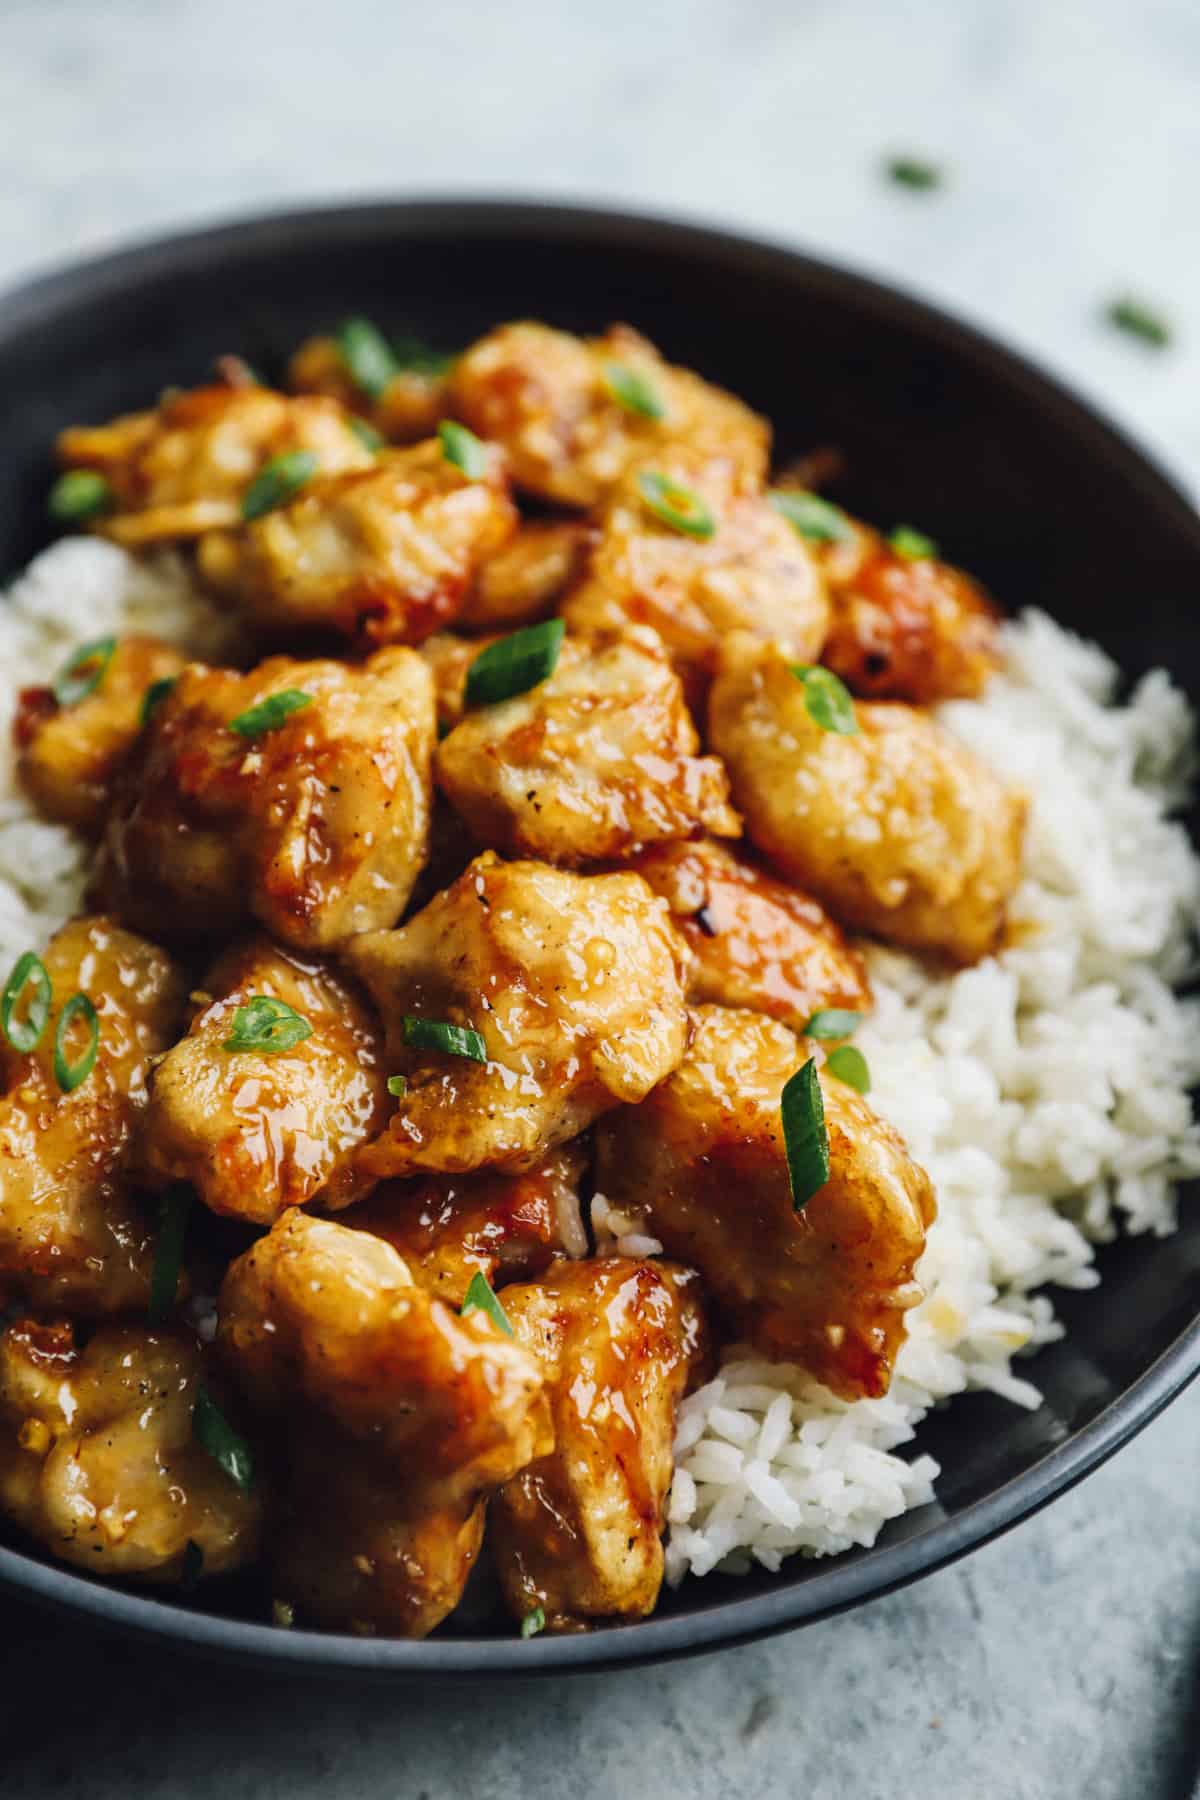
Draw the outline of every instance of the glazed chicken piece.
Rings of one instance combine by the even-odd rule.
[[[0,1298],[19,1296],[33,1308],[64,1308],[88,1317],[145,1306],[153,1263],[153,1232],[129,1193],[129,1169],[134,1131],[145,1104],[149,1062],[175,1040],[187,990],[181,973],[163,951],[102,917],[84,917],[63,926],[42,957],[54,993],[49,1018],[34,1050],[22,1055],[0,1037]],[[63,1008],[80,992],[88,996],[96,1010],[99,1031],[94,1068],[71,1092],[63,1092],[55,1073],[55,1041]],[[83,1059],[88,1041],[81,1019],[63,1031],[63,1046],[70,1069]]]
[[[538,1362],[479,1309],[462,1318],[423,1291],[393,1247],[367,1233],[291,1211],[229,1268],[219,1296],[221,1354],[231,1375],[276,1438],[285,1508],[269,1539],[276,1593],[319,1624],[423,1637],[456,1605],[482,1536],[484,1499],[550,1444],[548,1414]]]
[[[533,862],[506,863],[489,851],[475,859],[456,882],[399,930],[369,934],[348,946],[348,962],[370,989],[387,1027],[390,1064],[409,1081],[386,1132],[357,1155],[357,1169],[368,1180],[438,1171],[458,1174],[489,1164],[509,1170],[529,1169],[552,1148],[576,1136],[603,1112],[620,1103],[636,1104],[678,1064],[686,1042],[681,945],[670,926],[667,910],[639,877],[626,874],[579,876]],[[470,1028],[483,1037],[488,1061],[412,1045],[406,1019]]]
[[[309,482],[294,500],[233,531],[209,533],[199,548],[199,573],[220,594],[236,602],[255,625],[277,631],[331,630],[368,644],[417,643],[460,613],[479,568],[505,545],[517,527],[517,513],[507,491],[502,455],[490,446],[486,451],[487,467],[482,479],[470,479],[446,456],[437,438],[377,456],[368,468]]]
[[[115,774],[140,732],[147,700],[157,684],[174,678],[187,662],[178,650],[150,636],[132,636],[118,641],[109,653],[99,652],[95,660],[82,662],[76,681],[83,686],[97,672],[96,684],[78,698],[70,697],[71,674],[65,677],[62,702],[51,687],[33,687],[22,690],[13,729],[20,778],[42,817],[94,834],[102,828]]]
[[[904,1312],[923,1297],[914,1275],[936,1207],[930,1183],[897,1136],[849,1086],[822,1071],[820,1078],[830,1150],[831,1176],[798,1213],[793,1209],[780,1111],[782,1088],[805,1059],[805,1049],[785,1027],[758,1014],[710,1006],[695,1010],[693,1039],[682,1065],[638,1109],[625,1109],[603,1122],[597,1132],[597,1188],[620,1209],[638,1215],[668,1253],[695,1267],[733,1327],[763,1354],[798,1362],[845,1400],[885,1394],[904,1334]]]
[[[253,1559],[258,1547],[261,1501],[255,1486],[245,1492],[198,1441],[192,1424],[199,1386],[215,1387],[206,1354],[192,1335],[131,1325],[103,1325],[80,1347],[70,1322],[20,1318],[0,1336],[0,1510],[56,1557],[93,1575],[168,1583],[228,1572]],[[218,1387],[212,1398],[229,1421],[225,1398]]]
[[[538,1357],[546,1374],[554,1423],[554,1449],[512,1478],[491,1503],[488,1532],[506,1602],[518,1620],[540,1606],[552,1632],[584,1628],[594,1620],[646,1617],[655,1608],[663,1574],[664,1504],[673,1473],[672,1447],[677,1405],[707,1356],[707,1339],[695,1274],[671,1264],[614,1257],[557,1265],[536,1283],[507,1289],[502,1302],[518,1342]]]
[[[728,802],[728,783],[718,758],[698,755],[699,739],[684,701],[681,685],[653,632],[639,632],[592,642],[564,641],[553,674],[532,689],[504,702],[473,708],[436,749],[435,771],[439,786],[481,843],[515,856],[528,856],[569,866],[628,857],[647,844],[686,836],[700,829],[736,837],[741,824]]]
[[[794,674],[788,653],[740,634],[727,644],[710,702],[710,737],[725,762],[750,838],[781,872],[828,905],[842,921],[906,947],[942,951],[961,963],[972,963],[997,948],[1004,928],[1006,907],[1019,881],[1026,802],[926,714],[898,703],[861,703],[855,708],[858,730],[853,736],[823,729],[809,713],[804,683]]]
[[[339,401],[348,411],[367,420],[387,441],[407,445],[432,435],[446,410],[447,383],[445,366],[439,367],[440,358],[425,359],[420,365],[401,367],[380,393],[369,395],[353,378],[336,338],[319,335],[306,341],[293,355],[288,365],[287,386],[295,393],[325,394]]]
[[[357,438],[341,405],[318,396],[290,397],[260,386],[215,385],[165,395],[157,408],[120,417],[101,427],[70,427],[57,438],[58,459],[65,469],[90,469],[104,476],[112,495],[111,509],[93,522],[96,530],[132,548],[227,529],[240,524],[242,500],[264,465],[282,455],[302,450],[316,456],[322,475],[369,467],[375,459]]]
[[[511,542],[483,565],[457,622],[467,630],[503,633],[546,617],[580,570],[593,535],[587,526],[573,521],[535,521],[522,524]]]
[[[584,1256],[589,1244],[580,1213],[580,1186],[587,1159],[577,1144],[555,1150],[524,1173],[510,1174],[488,1170],[465,1176],[433,1176],[382,1183],[367,1201],[343,1214],[340,1223],[384,1239],[401,1255],[418,1285],[453,1307],[461,1306],[474,1275],[483,1273],[493,1288],[539,1275],[558,1255]]]
[[[433,680],[416,652],[392,647],[357,668],[331,661],[299,662],[273,657],[246,675],[191,664],[155,711],[122,773],[102,850],[98,888],[124,917],[182,938],[217,936],[255,917],[284,943],[301,950],[329,950],[360,932],[390,924],[400,915],[427,853],[434,725]]]
[[[832,1008],[868,1012],[872,1003],[865,962],[817,901],[778,880],[724,846],[703,840],[655,846],[641,855],[632,866],[670,906],[672,918],[692,954],[687,990],[689,999],[768,1013],[799,1033],[816,1011]]]
[[[599,539],[581,579],[561,608],[569,629],[584,636],[646,624],[656,630],[684,679],[690,704],[701,703],[725,635],[738,629],[787,644],[796,661],[815,662],[828,630],[829,609],[825,583],[811,549],[762,494],[737,490],[728,463],[685,447],[631,466],[599,516]],[[667,523],[651,509],[643,486],[664,477],[708,508],[712,533],[703,539]]]
[[[349,982],[324,964],[283,951],[261,936],[226,953],[205,980],[206,995],[186,1035],[154,1069],[139,1141],[138,1165],[151,1186],[188,1181],[212,1211],[267,1225],[287,1208],[316,1199],[331,1209],[352,1197],[343,1191],[352,1152],[383,1129],[389,1107],[379,1034],[371,1013]],[[285,1003],[310,1029],[310,1035],[281,1047],[235,1048],[239,1023],[244,1026],[261,996]]]
[[[765,478],[770,438],[768,424],[731,395],[686,370],[666,364],[648,341],[626,326],[612,326],[601,339],[583,339],[532,321],[501,325],[476,342],[457,360],[450,384],[450,408],[481,436],[504,445],[517,486],[539,498],[586,510],[603,501],[632,459],[682,443],[727,462],[746,487],[760,486]]]

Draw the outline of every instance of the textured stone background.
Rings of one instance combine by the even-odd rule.
[[[710,0],[669,8],[612,0],[607,7],[353,0],[318,10],[298,0],[0,0],[0,281],[143,234],[287,200],[425,191],[519,191],[642,203],[767,232],[907,284],[995,330],[1066,375],[1200,488],[1200,11],[1193,0],[906,0]],[[1197,1543],[1200,1391],[1193,1392],[1091,1481],[1006,1539],[904,1594],[789,1638],[678,1666],[535,1688],[428,1692],[280,1686],[115,1646],[3,1602],[0,1737],[4,1798],[327,1800],[665,1796],[882,1800],[1184,1800],[1200,1771],[1200,1548]],[[1128,286],[1168,310],[1180,331],[1176,348],[1158,358],[1097,322],[1102,301]],[[932,154],[952,164],[952,186],[926,200],[880,182],[877,162],[891,148]]]

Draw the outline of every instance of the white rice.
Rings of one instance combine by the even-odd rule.
[[[1125,706],[1110,704],[1119,674],[1105,655],[1034,612],[1006,628],[1007,672],[981,701],[943,707],[944,722],[1033,798],[1024,883],[1015,901],[1016,945],[972,970],[938,978],[901,952],[869,951],[877,1008],[856,1039],[870,1062],[873,1102],[901,1130],[936,1185],[940,1210],[920,1270],[927,1297],[913,1314],[888,1397],[844,1404],[797,1369],[728,1349],[716,1378],[682,1405],[669,1510],[668,1577],[778,1565],[793,1552],[824,1555],[873,1542],[884,1522],[931,1498],[938,1467],[929,1456],[899,1457],[930,1407],[969,1388],[987,1388],[1024,1407],[1040,1403],[1035,1383],[1013,1371],[1013,1357],[1061,1334],[1044,1285],[1094,1286],[1093,1248],[1120,1228],[1164,1234],[1174,1227],[1174,1183],[1200,1171],[1200,1141],[1187,1090],[1200,1080],[1200,1004],[1172,991],[1189,974],[1200,899],[1200,863],[1169,813],[1187,795],[1193,728],[1187,705],[1162,672],[1146,677]],[[62,541],[36,560],[0,608],[0,970],[83,906],[86,852],[75,834],[35,819],[15,782],[8,727],[19,686],[49,680],[81,641],[145,628],[203,655],[220,655],[229,629],[195,591],[183,562],[169,554],[144,563],[99,540]],[[598,1194],[591,1205],[597,1245],[632,1255],[657,1255],[662,1246]]]

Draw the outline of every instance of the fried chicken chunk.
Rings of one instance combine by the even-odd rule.
[[[647,624],[657,631],[685,680],[692,703],[702,698],[724,636],[737,628],[787,644],[796,661],[815,662],[828,629],[829,611],[825,585],[812,550],[761,493],[739,490],[728,462],[687,447],[674,448],[656,460],[635,462],[616,487],[599,518],[599,538],[582,577],[561,608],[570,629],[583,635]],[[707,508],[714,529],[701,538],[670,524],[652,509],[648,496],[662,476]]]
[[[42,958],[54,993],[49,1018],[34,1050],[22,1055],[0,1038],[0,1297],[18,1295],[30,1305],[96,1316],[146,1304],[153,1260],[153,1233],[128,1192],[133,1133],[145,1103],[149,1061],[174,1041],[186,991],[182,974],[163,951],[102,917],[84,917],[61,928]],[[72,1091],[63,1092],[55,1073],[55,1042],[63,1009],[77,993],[86,995],[95,1007],[99,1031],[94,1068]],[[87,1053],[83,1019],[78,1019],[62,1033],[66,1062],[73,1068]]]
[[[592,537],[588,526],[572,521],[535,521],[522,524],[509,544],[483,564],[457,622],[465,629],[490,632],[506,632],[539,619],[551,612],[580,569]]]
[[[817,901],[765,873],[760,867],[721,845],[705,840],[655,846],[638,857],[632,866],[670,906],[673,920],[692,953],[687,992],[690,1000],[751,1009],[773,1016],[798,1033],[818,1009],[870,1010],[871,994],[864,960]]]
[[[158,683],[173,679],[187,662],[178,650],[152,637],[135,635],[118,641],[110,650],[102,645],[91,662],[86,657],[87,645],[76,655],[82,659],[77,680],[83,686],[98,672],[96,683],[78,698],[72,698],[69,673],[61,701],[52,687],[33,687],[22,690],[13,729],[20,777],[41,816],[93,834],[102,828],[116,771],[138,736],[148,696]]]
[[[229,1268],[219,1298],[221,1352],[231,1375],[275,1435],[282,1472],[284,1512],[269,1540],[277,1593],[316,1622],[422,1637],[456,1605],[481,1539],[484,1498],[549,1446],[549,1428],[542,1374],[534,1356],[504,1335],[482,1310],[461,1318],[423,1290],[392,1246],[367,1233],[291,1211]]]
[[[586,340],[538,323],[524,321],[499,326],[472,345],[456,362],[450,385],[450,408],[482,436],[505,446],[516,484],[534,496],[574,507],[591,508],[604,499],[632,458],[683,443],[728,462],[747,486],[760,486],[766,473],[770,437],[768,424],[734,397],[688,371],[668,365],[649,342],[626,326],[612,326],[602,338]],[[645,403],[629,405],[631,383],[640,384]]]
[[[234,531],[208,534],[201,544],[197,566],[214,590],[235,600],[257,626],[280,630],[325,629],[369,643],[416,643],[459,614],[479,567],[506,544],[517,526],[516,509],[508,496],[501,453],[489,446],[486,471],[480,479],[469,478],[446,455],[436,437],[407,449],[382,452],[367,468],[310,482],[293,501]]]
[[[205,980],[207,994],[186,1035],[154,1069],[139,1141],[138,1164],[152,1186],[189,1181],[212,1211],[267,1225],[285,1209],[315,1199],[333,1209],[352,1197],[344,1191],[352,1151],[383,1129],[389,1105],[378,1030],[367,1007],[348,982],[324,964],[283,951],[261,936],[226,953]],[[280,1048],[268,1031],[262,1048],[237,1048],[237,1032],[250,1023],[262,996],[285,1003],[309,1028],[309,1036]]]
[[[191,664],[155,711],[121,776],[102,851],[99,889],[130,922],[156,923],[176,937],[208,937],[231,931],[251,915],[289,946],[303,950],[331,949],[356,933],[390,924],[400,915],[427,853],[435,715],[430,671],[414,651],[391,647],[361,666],[271,658],[246,675]]]
[[[677,1405],[706,1354],[706,1335],[695,1274],[671,1264],[614,1257],[557,1265],[537,1282],[505,1290],[503,1305],[518,1341],[538,1357],[546,1374],[554,1422],[554,1449],[510,1480],[492,1502],[489,1521],[494,1558],[508,1607],[519,1620],[540,1605],[550,1630],[580,1629],[594,1620],[646,1617],[655,1607],[662,1579],[664,1506],[673,1471],[672,1448]]]
[[[264,465],[281,455],[299,451],[315,455],[323,475],[370,466],[375,460],[350,427],[347,412],[333,400],[315,396],[290,397],[259,386],[214,385],[165,395],[157,408],[120,417],[101,427],[70,427],[58,436],[58,457],[65,469],[86,468],[104,475],[112,496],[111,508],[95,521],[95,529],[132,548],[238,526],[243,498]]]
[[[694,1013],[694,1039],[680,1068],[639,1107],[612,1115],[597,1131],[597,1187],[622,1210],[640,1215],[669,1254],[697,1267],[713,1297],[746,1340],[769,1356],[795,1360],[846,1400],[884,1394],[903,1338],[905,1311],[922,1297],[913,1275],[936,1209],[931,1185],[900,1139],[849,1086],[822,1072],[820,1080],[830,1147],[831,1176],[798,1213],[793,1209],[780,1113],[782,1088],[804,1060],[805,1050],[785,1027],[756,1013],[704,1006]]]
[[[794,675],[787,652],[740,635],[728,642],[710,703],[710,739],[725,761],[751,839],[788,878],[808,889],[847,923],[907,947],[942,951],[967,964],[996,949],[1004,927],[1007,904],[1019,881],[1026,802],[926,714],[898,703],[860,703],[854,736],[822,729],[809,713],[804,684]]]
[[[58,1558],[96,1575],[166,1583],[225,1573],[252,1559],[258,1547],[261,1501],[256,1490],[245,1492],[197,1441],[192,1422],[200,1383],[211,1384],[206,1354],[191,1334],[129,1325],[102,1325],[81,1349],[66,1321],[21,1318],[0,1336],[0,1510]]]
[[[352,413],[367,420],[387,441],[407,445],[432,435],[446,410],[446,374],[438,358],[423,357],[411,366],[401,366],[380,392],[369,394],[355,382],[336,338],[321,335],[308,340],[292,355],[287,372],[288,387],[295,393],[323,394],[338,400]]]
[[[437,748],[434,771],[442,791],[467,822],[479,842],[515,856],[524,855],[573,867],[594,860],[621,860],[647,844],[685,836],[701,828],[736,837],[741,823],[729,804],[727,779],[718,758],[698,755],[699,743],[678,679],[653,632],[590,642],[564,641],[554,672],[537,686],[505,702],[474,708]]]
[[[390,1063],[408,1078],[408,1088],[383,1135],[357,1155],[358,1170],[368,1180],[431,1171],[458,1174],[490,1164],[512,1170],[527,1169],[618,1103],[636,1104],[677,1065],[685,1049],[686,1022],[681,983],[683,952],[664,907],[639,877],[626,874],[579,876],[533,862],[506,863],[488,851],[472,862],[456,882],[398,931],[368,934],[348,947],[348,961],[370,989],[387,1026]],[[484,1038],[487,1063],[414,1043],[411,1022],[438,1021],[475,1030]]]

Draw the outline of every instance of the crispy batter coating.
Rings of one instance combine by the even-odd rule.
[[[102,1325],[81,1349],[69,1322],[23,1318],[11,1323],[0,1339],[0,1509],[58,1558],[95,1575],[165,1582],[224,1573],[252,1559],[258,1548],[261,1500],[257,1490],[245,1493],[194,1438],[192,1422],[198,1383],[213,1384],[205,1352],[191,1334],[126,1325]]]
[[[593,535],[586,525],[573,521],[535,521],[522,524],[509,544],[483,564],[457,622],[467,630],[504,633],[547,616],[581,569]]]
[[[337,340],[319,335],[304,342],[289,360],[286,385],[295,393],[325,394],[340,401],[349,412],[364,418],[391,443],[409,444],[431,435],[446,412],[447,383],[445,373],[437,373],[421,368],[402,368],[376,398],[363,393],[349,374]]]
[[[510,1480],[492,1502],[489,1523],[494,1559],[509,1609],[519,1619],[541,1605],[549,1630],[574,1630],[600,1619],[644,1617],[653,1611],[662,1581],[664,1506],[673,1471],[672,1447],[677,1404],[706,1356],[707,1339],[694,1272],[673,1265],[615,1257],[555,1265],[540,1281],[506,1290],[503,1303],[518,1341],[538,1356],[546,1372],[554,1421],[554,1449]]]
[[[21,691],[13,730],[19,776],[41,816],[93,834],[102,828],[115,775],[140,731],[147,692],[158,682],[177,676],[187,660],[178,650],[150,636],[133,635],[118,642],[94,690],[73,703],[61,706],[51,687],[30,687]]]
[[[152,1186],[189,1181],[212,1211],[267,1225],[288,1207],[318,1199],[329,1209],[346,1203],[351,1152],[383,1129],[389,1106],[380,1034],[371,1013],[349,982],[324,964],[289,953],[260,937],[226,952],[204,980],[208,1001],[200,1006],[187,1034],[154,1068],[138,1146],[138,1166]],[[284,1001],[311,1026],[311,1035],[284,1052],[228,1049],[238,1010],[260,995]]]
[[[617,1103],[636,1104],[677,1065],[687,1039],[681,980],[683,949],[660,902],[639,877],[626,874],[579,876],[533,862],[505,863],[489,851],[478,857],[455,883],[398,931],[369,934],[348,947],[348,961],[371,991],[387,1026],[389,1058],[410,1084],[384,1134],[357,1156],[358,1169],[368,1180],[429,1171],[461,1173],[490,1164],[510,1170],[528,1168]],[[471,1027],[484,1037],[488,1063],[404,1043],[405,1016]]]
[[[808,713],[804,686],[793,674],[786,651],[739,634],[726,645],[710,705],[710,741],[724,759],[751,839],[789,879],[808,889],[847,923],[908,947],[941,951],[966,964],[995,950],[1003,930],[1007,903],[1018,884],[1026,803],[925,713],[897,703],[858,704],[856,736],[823,730]]]
[[[516,483],[533,496],[575,507],[590,509],[605,498],[632,458],[682,443],[727,462],[746,486],[760,486],[766,474],[770,437],[768,424],[731,395],[686,370],[666,364],[648,341],[627,326],[612,326],[601,339],[582,339],[539,323],[524,321],[499,326],[476,342],[458,360],[451,379],[450,408],[482,436],[504,445]],[[652,419],[622,403],[614,389],[614,372],[630,371],[645,382],[664,416]]]
[[[805,1050],[785,1027],[758,1014],[712,1006],[696,1009],[694,1038],[681,1067],[638,1108],[623,1110],[602,1123],[597,1132],[597,1186],[621,1209],[641,1214],[669,1253],[699,1269],[709,1291],[747,1341],[766,1354],[796,1361],[845,1399],[884,1394],[904,1335],[904,1312],[922,1297],[913,1274],[936,1210],[932,1187],[897,1136],[849,1086],[823,1073],[820,1078],[830,1148],[831,1176],[799,1213],[793,1211],[780,1113],[782,1088],[805,1058]]]
[[[657,631],[687,683],[690,701],[701,699],[725,635],[736,629],[787,644],[798,661],[815,662],[828,629],[829,609],[825,583],[811,548],[759,492],[738,490],[728,464],[687,446],[673,447],[659,458],[635,462],[614,490],[599,518],[599,538],[580,581],[561,608],[569,628],[583,635],[647,625]],[[716,526],[710,539],[697,539],[661,520],[650,510],[640,485],[642,476],[663,474],[707,503]]]
[[[98,887],[124,917],[184,937],[208,937],[233,930],[252,915],[284,943],[301,950],[326,950],[363,931],[390,924],[400,915],[427,853],[434,726],[433,680],[414,651],[391,647],[360,666],[271,658],[246,675],[192,664],[157,709],[122,772],[102,851]],[[305,693],[308,703],[250,737],[230,725],[277,695]]]
[[[718,758],[698,755],[699,739],[684,701],[681,684],[654,634],[640,629],[636,634],[587,642],[564,640],[554,673],[534,688],[507,701],[473,709],[436,749],[435,772],[441,790],[466,820],[479,842],[514,856],[527,856],[567,866],[628,857],[647,844],[686,836],[700,829],[736,837],[741,823],[728,802],[728,783]]]
[[[381,453],[368,467],[310,482],[293,501],[234,531],[209,533],[199,546],[199,572],[217,592],[237,602],[256,625],[274,630],[330,630],[367,643],[417,643],[460,613],[479,567],[506,544],[518,525],[516,510],[508,495],[501,453],[489,446],[484,477],[470,480],[445,454],[436,437],[409,448]]]
[[[817,901],[782,882],[723,845],[703,840],[656,846],[642,854],[632,866],[669,904],[674,922],[692,953],[688,984],[689,999],[764,1012],[799,1032],[816,1011],[829,1007],[869,1012],[872,1002],[865,962]]]
[[[240,523],[242,498],[267,461],[298,449],[316,454],[323,475],[369,466],[375,460],[351,430],[345,410],[333,400],[316,396],[290,397],[259,386],[214,385],[165,395],[156,409],[120,417],[101,427],[70,427],[58,436],[57,453],[64,468],[89,468],[104,475],[114,495],[114,509],[92,523],[101,533],[133,548],[230,528]]]
[[[153,1232],[129,1193],[132,1138],[145,1103],[149,1061],[174,1042],[187,991],[182,974],[163,951],[102,917],[82,917],[61,928],[42,957],[55,995],[50,1019],[35,1050],[22,1056],[0,1039],[0,1295],[19,1295],[30,1305],[95,1316],[145,1305],[153,1262]],[[61,1091],[54,1072],[54,1045],[60,1010],[79,991],[89,996],[98,1014],[99,1036],[95,1066],[89,1076],[69,1094]],[[85,1040],[71,1031],[64,1046],[71,1062],[80,1054]]]

